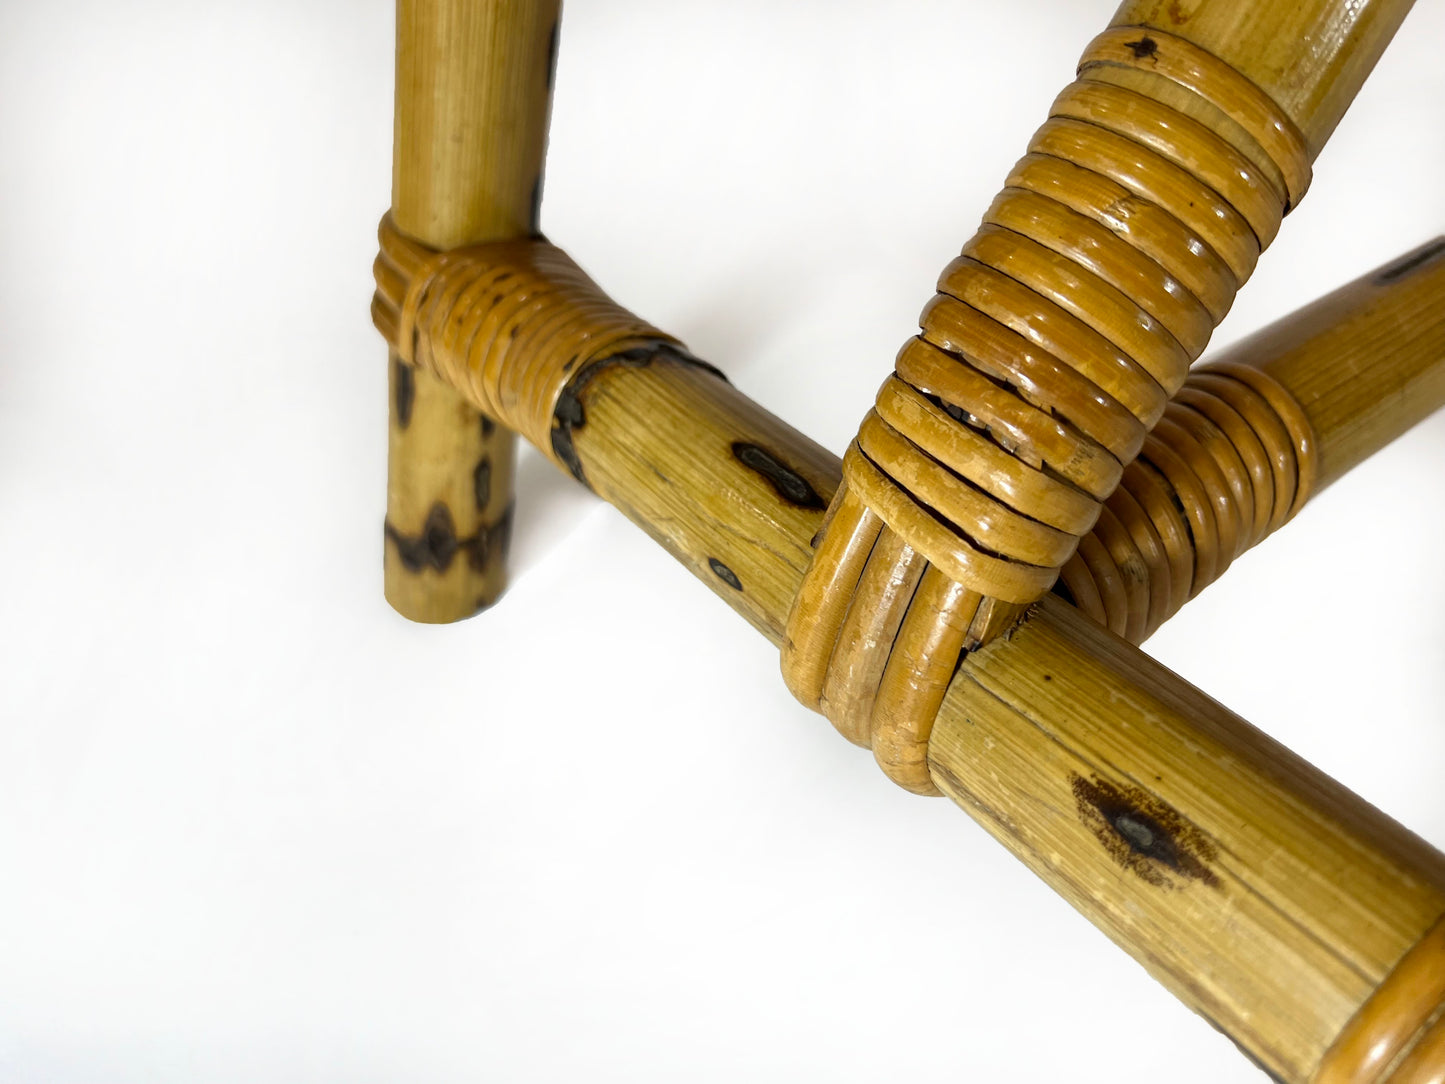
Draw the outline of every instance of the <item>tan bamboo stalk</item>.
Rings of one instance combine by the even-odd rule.
[[[1291,3],[1258,3],[1245,0],[1124,0],[1112,20],[1113,26],[1146,26],[1190,40],[1246,76],[1284,110],[1307,140],[1312,158],[1319,153],[1411,8],[1414,0],[1373,0],[1361,3],[1338,0],[1303,0]]]
[[[1421,359],[1445,357],[1445,238],[1438,238],[1295,312],[1288,320],[1268,326],[1219,356],[1254,364],[1290,389],[1320,436],[1320,490],[1380,449],[1393,435],[1403,433],[1445,403],[1445,365],[1420,365]],[[1367,398],[1358,389],[1364,384],[1372,390]]]
[[[928,762],[937,786],[1189,1006],[1206,1017],[1278,1080],[1308,1081],[1348,1023],[1401,959],[1445,916],[1445,856],[1170,672],[1051,596],[1005,641],[967,656],[934,723]],[[1442,991],[1431,990],[1392,1013],[1409,1024],[1406,1037],[1440,1008]],[[1367,1049],[1389,1028],[1374,1028]]]
[[[537,226],[560,0],[398,0],[396,88],[392,217],[401,232],[439,249],[534,234]],[[384,584],[386,598],[401,614],[416,621],[447,622],[465,618],[493,602],[503,589],[513,501],[514,434],[485,417],[432,375],[401,364],[393,354],[390,365],[390,416]]]

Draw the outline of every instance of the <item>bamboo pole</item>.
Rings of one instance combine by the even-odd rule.
[[[1445,856],[1158,664],[1051,597],[1005,641],[967,656],[934,723],[928,761],[936,785],[1186,1004],[1207,1018],[1267,1071],[1286,1081],[1309,1080],[1333,1042],[1398,962],[1445,915]],[[1438,995],[1423,1007],[1426,1017],[1439,1006]]]
[[[1414,0],[1368,0],[1362,3],[1343,0],[1306,0],[1296,3],[1255,3],[1244,0],[1123,0],[1113,19],[1112,26],[1148,26],[1195,43],[1246,76],[1284,110],[1306,139],[1313,159],[1321,150],[1411,8]]]
[[[1437,238],[1296,312],[1288,321],[1268,326],[1221,355],[1254,364],[1289,388],[1321,438],[1319,488],[1325,487],[1381,448],[1393,434],[1403,433],[1445,403],[1445,365],[1421,366],[1418,359],[1445,357],[1445,322],[1440,318],[1445,299],[1445,238]],[[1374,394],[1364,399],[1357,389],[1368,385]]]
[[[400,231],[438,249],[536,234],[560,0],[398,0],[396,88],[392,217]],[[431,374],[405,366],[392,354],[389,381],[389,452],[384,564],[384,594],[395,610],[415,621],[448,622],[463,619],[492,603],[503,590],[513,501],[514,434],[484,416]]]

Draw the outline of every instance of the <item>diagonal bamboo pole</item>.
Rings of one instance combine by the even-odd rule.
[[[397,7],[397,68],[392,216],[402,233],[440,249],[536,233],[560,1],[399,0]],[[384,580],[386,598],[402,615],[424,623],[460,620],[491,604],[503,590],[512,510],[515,434],[485,417],[432,375],[404,365],[391,357],[387,511],[385,527]]]

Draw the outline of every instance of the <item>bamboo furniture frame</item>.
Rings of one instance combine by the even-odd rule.
[[[570,259],[536,232],[559,13],[558,0],[399,0],[394,201],[381,229],[372,319],[392,347],[385,585],[388,601],[415,621],[455,621],[491,604],[503,586],[515,431],[640,525],[780,649],[787,684],[909,791],[947,796],[1277,1080],[1425,1082],[1445,1079],[1445,856],[1142,654],[1135,645],[1324,487],[1445,402],[1445,238],[1432,241],[1302,309],[1199,367],[1192,365],[1287,212],[1307,191],[1312,163],[1407,12],[1409,2],[1125,2],[1096,40],[934,297],[842,462],[746,398],[676,340],[611,302]]]

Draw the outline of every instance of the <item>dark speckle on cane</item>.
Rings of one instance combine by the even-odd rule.
[[[708,557],[708,564],[713,573],[721,580],[732,588],[739,591],[743,590],[743,586],[737,575],[725,564],[713,557]]]
[[[402,565],[410,572],[419,573],[428,568],[440,573],[446,572],[459,552],[464,552],[469,566],[478,571],[486,570],[494,555],[504,555],[509,544],[513,511],[510,504],[496,523],[479,525],[476,533],[458,539],[453,518],[446,504],[439,501],[432,506],[418,534],[405,534],[388,521],[384,525],[385,538],[395,546]]]
[[[1126,47],[1130,49],[1135,59],[1144,59],[1153,57],[1157,54],[1158,48],[1157,42],[1153,39],[1146,36],[1139,40],[1125,43]]]
[[[574,433],[586,425],[586,396],[590,385],[602,374],[616,367],[645,368],[660,357],[704,369],[725,380],[723,374],[710,365],[695,358],[680,347],[669,342],[658,341],[587,361],[572,375],[556,401],[550,438],[554,455],[584,486],[589,484],[575,446]],[[567,363],[569,367],[580,360],[580,356]]]
[[[410,423],[415,397],[415,377],[411,367],[398,359],[393,359],[393,374],[394,396],[397,424],[400,429],[406,429]]]
[[[806,509],[821,510],[826,508],[827,504],[807,480],[769,451],[755,444],[738,441],[731,445],[732,454],[741,464],[760,475],[769,482],[778,495],[791,504]]]
[[[1089,828],[1117,863],[1150,884],[1162,888],[1178,888],[1186,881],[1198,881],[1212,888],[1220,888],[1219,878],[1210,867],[1218,855],[1213,841],[1175,809],[1144,789],[1095,777],[1089,780],[1076,773],[1070,773],[1071,787],[1082,823]]]
[[[490,418],[485,415],[480,415],[480,431],[481,437],[485,440],[490,439],[494,433],[496,428],[495,424]]]
[[[460,546],[466,553],[469,566],[475,571],[482,572],[495,563],[504,560],[510,544],[514,511],[514,505],[509,503],[499,519],[489,525],[483,525],[472,535],[460,541]]]
[[[473,492],[478,511],[486,511],[491,495],[491,487],[492,465],[489,457],[484,456],[478,462],[473,472]]]
[[[402,563],[409,571],[418,572],[427,567],[444,572],[453,559],[459,547],[452,515],[445,503],[438,501],[431,507],[419,533],[412,535],[403,533],[387,520],[385,524],[385,535],[396,547]]]

